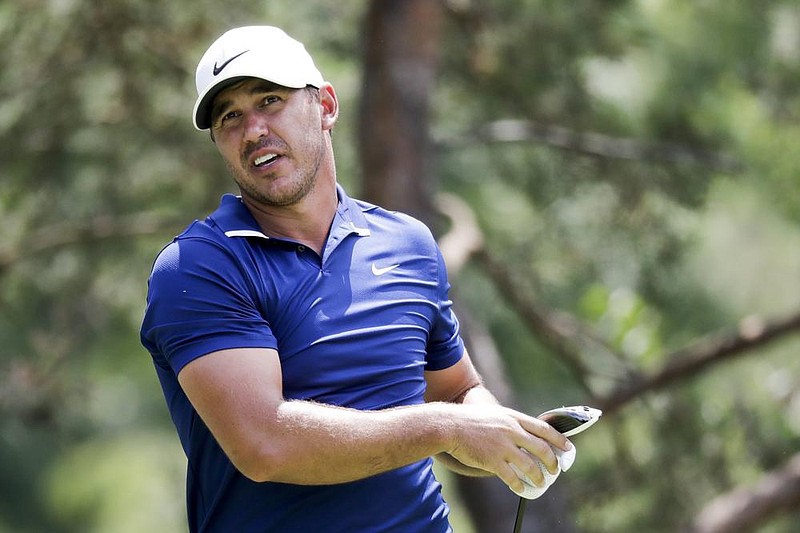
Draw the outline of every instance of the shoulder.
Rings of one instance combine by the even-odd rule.
[[[224,234],[220,237],[219,232],[215,231],[205,222],[195,221],[182,233],[176,237],[158,253],[153,266],[153,272],[172,271],[183,269],[188,265],[197,264],[198,260],[211,260],[220,259],[232,254],[226,245]]]
[[[410,239],[416,244],[420,244],[435,245],[435,239],[429,227],[420,220],[408,214],[401,212],[388,210],[379,206],[360,200],[355,200],[354,203],[359,206],[370,228],[381,231],[397,232],[406,239]]]
[[[207,253],[214,257],[229,256],[238,256],[246,253],[247,244],[251,241],[241,238],[232,238],[244,235],[257,234],[263,236],[254,219],[242,202],[240,198],[230,194],[226,194],[221,197],[219,207],[204,219],[195,221],[188,225],[184,231],[176,237],[160,253],[157,262],[168,261],[187,254],[194,254],[200,256]]]
[[[169,283],[177,278],[205,279],[210,280],[233,276],[241,277],[243,266],[248,262],[244,259],[248,254],[240,247],[246,239],[234,239],[228,237],[208,219],[204,221],[195,221],[161,250],[155,258],[151,274],[151,283],[158,279],[165,283]]]

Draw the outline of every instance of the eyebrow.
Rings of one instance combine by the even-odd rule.
[[[285,87],[265,80],[260,80],[250,88],[248,95],[254,95],[278,92],[283,93],[288,93],[291,89]],[[233,104],[233,100],[229,98],[218,100],[219,95],[214,97],[215,101],[211,109],[210,117],[213,124],[217,117],[225,111]],[[238,85],[246,82],[246,79],[241,82],[232,84],[221,91],[222,92]]]

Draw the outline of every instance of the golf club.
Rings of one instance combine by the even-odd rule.
[[[552,409],[540,414],[537,418],[546,422],[567,437],[577,434],[587,429],[596,423],[602,414],[601,410],[596,409],[586,406],[573,406]],[[520,533],[525,511],[527,499],[520,495],[515,521],[513,533]]]

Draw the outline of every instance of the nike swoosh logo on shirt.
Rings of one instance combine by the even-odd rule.
[[[395,264],[385,267],[378,267],[373,262],[372,267],[372,273],[376,276],[380,276],[389,272],[400,266],[399,264]]]
[[[245,50],[234,56],[228,59],[218,66],[217,65],[216,60],[213,67],[213,75],[216,76],[231,62],[250,50]]]

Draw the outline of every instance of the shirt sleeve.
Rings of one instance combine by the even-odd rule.
[[[157,257],[149,280],[147,304],[141,332],[142,343],[159,363],[168,363],[176,375],[189,362],[204,355],[223,349],[251,347],[277,348],[277,342],[267,322],[258,310],[254,286],[240,263],[229,250],[212,241],[198,238],[182,238],[168,245]]]
[[[436,253],[438,265],[437,304],[438,312],[428,341],[426,370],[441,370],[452,366],[462,358],[464,351],[464,344],[460,335],[459,322],[452,308],[452,302],[449,298],[450,285],[448,280],[446,266],[440,250],[436,245]]]

